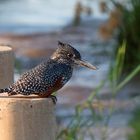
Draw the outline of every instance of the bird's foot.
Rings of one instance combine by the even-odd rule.
[[[49,95],[48,97],[49,99],[50,97],[55,105],[57,101],[57,97],[53,95]]]
[[[51,98],[54,104],[56,104],[57,100],[57,97],[53,95],[41,94],[39,94],[39,97],[44,98]]]

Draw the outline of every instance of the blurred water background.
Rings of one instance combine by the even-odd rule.
[[[22,43],[23,42],[16,43],[19,38],[13,40],[12,36],[10,42],[6,40],[7,43],[16,46],[20,46],[18,45],[24,46],[16,50],[16,56],[20,61],[24,72],[27,69],[31,68],[38,64],[42,59],[40,61],[41,56],[37,56],[31,58],[30,52],[28,55],[27,52],[32,49],[38,48],[39,51],[42,48],[48,48],[48,50],[53,47],[48,47],[49,45],[56,44],[57,47],[57,40],[65,40],[71,43],[71,40],[74,40],[74,44],[76,48],[80,50],[83,56],[86,59],[98,65],[98,63],[102,63],[100,72],[95,73],[89,70],[85,69],[80,69],[80,74],[78,71],[74,73],[74,80],[68,84],[76,85],[93,88],[93,84],[96,87],[100,80],[100,78],[103,79],[104,75],[106,75],[109,64],[109,61],[101,62],[110,56],[104,54],[102,58],[97,55],[103,51],[106,52],[106,50],[110,52],[113,50],[108,47],[109,46],[107,43],[106,48],[100,47],[96,47],[92,50],[91,47],[93,43],[99,43],[101,47],[100,38],[97,33],[98,27],[101,23],[107,19],[108,15],[100,12],[99,7],[99,1],[89,1],[85,0],[79,1],[85,6],[90,7],[94,9],[94,13],[89,16],[85,13],[81,15],[81,19],[83,20],[83,24],[77,28],[66,27],[71,24],[74,17],[75,9],[76,3],[77,5],[78,0],[73,0],[69,1],[61,0],[57,1],[53,0],[9,0],[11,1],[5,0],[7,1],[1,1],[0,6],[0,34],[3,35],[29,35],[33,36],[35,34],[45,34],[53,32],[54,33],[62,33],[62,35],[55,35],[53,40],[52,38],[53,43],[48,42],[43,42],[37,46],[34,42],[34,39],[30,39],[31,44],[28,44],[28,40]],[[51,55],[49,52],[46,57],[45,54],[43,58],[48,57],[48,54]],[[74,36],[72,32],[80,32],[75,34]],[[50,38],[45,37],[43,40]],[[25,53],[26,48],[28,51]],[[92,78],[89,77],[94,77],[94,81]],[[84,82],[88,80],[88,83]],[[68,29],[70,31],[65,31]],[[85,44],[79,42],[81,41]],[[94,53],[96,55],[93,57]],[[18,79],[18,76],[15,78]],[[83,37],[83,33],[85,34]],[[36,41],[37,43],[40,41]],[[90,29],[93,28],[93,30]],[[95,58],[98,57],[98,59]],[[0,41],[3,42],[5,41]]]
[[[94,98],[93,102],[105,106],[103,110],[95,105],[95,109],[93,106],[93,111],[95,114],[98,112],[102,112],[102,119],[96,124],[96,114],[93,118],[93,124],[89,130],[95,137],[95,139],[108,140],[126,140],[126,134],[129,132],[128,123],[132,116],[132,112],[138,103],[135,97],[139,95],[139,78],[136,79],[121,91],[121,94],[113,95],[109,85],[109,81],[112,77],[108,77],[111,64],[114,62],[115,46],[118,40],[113,35],[118,33],[115,29],[115,34],[113,31],[119,23],[115,19],[122,16],[116,16],[116,12],[111,14],[107,11],[102,13],[99,7],[101,0],[29,0],[0,0],[0,44],[7,44],[12,46],[15,53],[16,60],[15,65],[15,82],[23,72],[34,67],[42,61],[50,56],[57,47],[57,41],[60,40],[69,43],[77,49],[79,50],[83,58],[99,67],[100,70],[94,71],[84,68],[76,68],[72,78],[64,88],[58,92],[58,102],[56,106],[56,112],[57,120],[60,126],[66,127],[75,113],[75,106],[86,101],[93,91],[99,86],[104,79],[105,81],[105,85],[102,89],[98,91],[98,95]],[[76,12],[76,6],[80,3],[84,8],[84,12],[80,13],[80,22],[74,25]],[[103,10],[106,10],[106,6],[103,2],[108,2],[107,5],[111,11],[114,6],[107,1],[102,2]],[[93,117],[88,109],[82,115],[87,119]],[[113,108],[115,111],[108,117],[108,113]],[[101,138],[102,134],[107,136],[107,138]],[[94,140],[88,137],[85,140]],[[101,37],[100,33],[105,37],[106,38]],[[122,3],[127,1],[121,1]],[[99,129],[103,128],[103,131]],[[111,23],[111,25],[106,25]],[[108,129],[104,129],[104,127]]]
[[[55,1],[57,0],[3,0],[1,1],[0,2],[0,31],[1,33],[8,32],[25,34],[26,33],[43,32],[47,32],[59,30],[63,27],[70,23],[74,15],[74,9],[76,4],[78,0],[72,0],[68,1],[62,0]],[[104,18],[105,16],[99,12],[98,3],[97,1],[90,1],[82,0],[82,1],[85,5],[89,5],[94,8],[94,18]]]

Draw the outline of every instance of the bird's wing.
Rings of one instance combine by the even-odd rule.
[[[72,73],[71,67],[68,66],[63,64],[54,64],[50,66],[42,66],[42,68],[39,66],[23,74],[18,81],[11,86],[10,87],[11,91],[16,93],[19,94],[29,95],[32,94],[38,94],[42,93],[45,94],[49,94],[52,92],[56,91],[62,87],[70,78]]]

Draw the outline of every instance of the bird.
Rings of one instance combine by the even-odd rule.
[[[28,71],[22,74],[20,78],[16,82],[12,84],[8,87],[4,89],[0,89],[0,93],[8,92],[8,96],[17,95],[25,95],[25,96],[34,94],[38,96],[37,97],[47,98],[51,98],[55,104],[57,101],[57,99],[55,95],[52,95],[52,94],[60,89],[69,81],[72,76],[73,70],[77,65],[82,66],[95,70],[97,69],[97,67],[91,64],[86,61],[82,60],[81,56],[78,50],[77,50],[73,47],[70,44],[59,41],[58,42],[58,47],[55,52],[51,55],[49,59],[47,59],[40,64]]]

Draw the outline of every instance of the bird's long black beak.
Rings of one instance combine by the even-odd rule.
[[[74,63],[80,66],[83,66],[93,70],[97,70],[98,68],[88,62],[85,62],[87,61],[76,59],[78,60],[73,60],[76,62]]]

